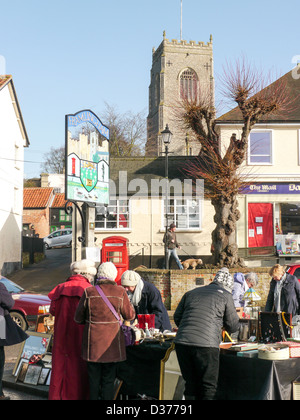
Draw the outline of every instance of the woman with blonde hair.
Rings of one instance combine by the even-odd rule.
[[[298,279],[294,276],[286,273],[284,267],[278,264],[276,264],[270,269],[269,273],[272,278],[270,285],[270,288],[265,308],[265,312],[285,312],[290,314],[294,317],[296,315],[300,314],[300,285]]]

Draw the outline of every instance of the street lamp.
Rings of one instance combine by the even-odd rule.
[[[165,234],[165,238],[167,238],[168,226],[168,173],[168,157],[169,151],[168,147],[171,141],[172,135],[173,135],[169,128],[167,123],[165,130],[164,129],[161,133],[163,142],[165,145],[165,171],[166,185],[165,198],[166,206],[165,215],[166,219]],[[167,242],[166,240],[165,242],[165,269],[169,269],[168,249]]]

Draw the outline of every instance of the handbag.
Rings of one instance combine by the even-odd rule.
[[[0,346],[10,346],[21,343],[22,342],[26,340],[29,336],[14,322],[9,313],[8,313],[4,315],[5,325],[5,338],[0,338]]]
[[[99,285],[98,285],[96,286],[95,286],[98,292],[101,296],[111,311],[112,312],[119,322],[120,326],[120,328],[124,336],[125,344],[125,346],[130,346],[135,344],[136,338],[134,330],[129,326],[124,325],[122,321],[117,313],[115,309],[108,299]]]

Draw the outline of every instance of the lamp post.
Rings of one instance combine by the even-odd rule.
[[[172,136],[172,134],[167,124],[165,129],[161,133],[163,142],[165,146],[165,174],[166,182],[165,201],[166,205],[165,214],[166,221],[165,232],[165,238],[167,238],[168,226],[168,173],[168,157],[169,151],[168,147],[170,143]],[[165,240],[165,269],[169,269],[168,248],[167,244],[167,240]]]

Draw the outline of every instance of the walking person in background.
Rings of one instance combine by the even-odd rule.
[[[219,346],[222,339],[222,327],[229,333],[237,331],[239,327],[239,318],[235,309],[232,296],[233,282],[233,278],[227,270],[221,269],[217,273],[212,283],[207,286],[197,288],[186,293],[181,300],[174,314],[174,320],[178,328],[177,334],[174,341],[177,357],[185,384],[185,397],[188,401],[190,399],[203,400],[211,400],[215,399],[217,389],[219,369]]]
[[[176,226],[173,222],[169,227],[168,231],[166,232],[164,236],[163,241],[167,248],[168,254],[167,259],[168,257],[169,265],[170,263],[170,257],[172,256],[174,259],[179,269],[183,269],[183,267],[178,257],[177,253],[176,248],[181,249],[181,248],[177,241],[176,234]]]
[[[85,400],[89,399],[89,387],[86,361],[82,360],[81,354],[83,326],[77,324],[74,320],[75,312],[81,297],[86,289],[90,287],[94,279],[97,272],[94,262],[89,260],[82,260],[77,262],[72,263],[70,267],[71,275],[64,283],[60,284],[51,291],[48,296],[51,300],[50,313],[55,317],[53,346],[52,355],[52,370],[49,391],[49,400]]]
[[[96,286],[86,289],[79,303],[75,316],[75,321],[80,324],[84,324],[84,331],[82,347],[82,358],[87,361],[90,389],[90,400],[113,400],[114,394],[114,384],[117,373],[118,362],[126,360],[126,352],[124,336],[120,328],[119,322],[98,291],[96,287],[100,287],[102,291],[119,315],[126,321],[132,321],[135,317],[135,312],[123,287],[117,285],[115,281],[117,274],[117,270],[113,263],[109,262],[104,262],[98,269]]]
[[[234,284],[233,291],[232,293],[235,306],[235,307],[240,308],[245,306],[245,302],[243,299],[243,297],[246,291],[250,288],[251,288],[255,289],[258,283],[258,278],[256,273],[252,272],[251,272],[244,275],[241,273],[235,273],[234,276]]]

